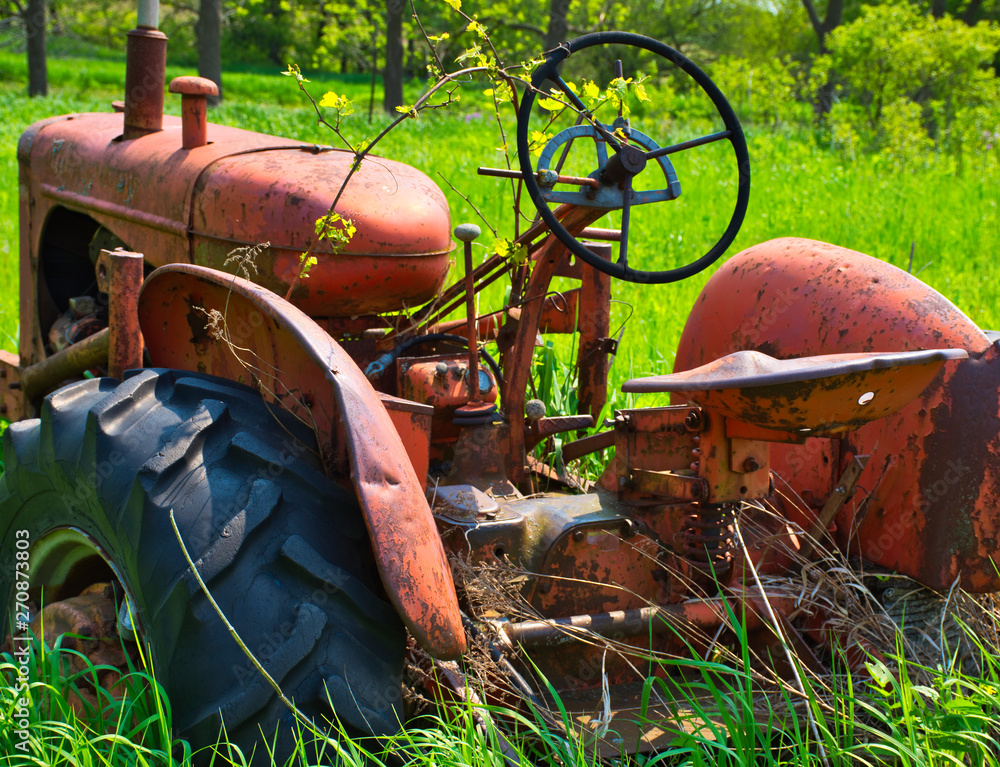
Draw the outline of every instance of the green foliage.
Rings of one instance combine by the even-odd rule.
[[[897,165],[910,163],[933,148],[957,154],[963,151],[982,151],[1000,125],[1000,82],[992,65],[1000,50],[1000,28],[982,23],[972,27],[948,16],[936,20],[907,2],[864,7],[858,19],[834,31],[829,40],[830,54],[815,61],[815,72],[824,80],[828,71],[841,83],[840,97],[845,105],[837,114],[833,129],[840,135],[882,151]]]
[[[770,59],[755,65],[750,59],[726,56],[719,59],[711,66],[709,73],[743,122],[760,123],[776,127],[785,122],[799,122],[802,117],[802,104],[795,100],[799,82],[789,63],[778,59]]]
[[[339,213],[333,212],[318,219],[315,224],[315,232],[319,240],[324,240],[330,242],[334,252],[338,252],[349,243],[356,232],[356,227],[351,219],[343,218]]]
[[[107,666],[95,666],[82,653],[62,647],[64,637],[58,637],[50,649],[37,639],[31,639],[25,661],[9,652],[0,655],[0,751],[6,758],[3,764],[20,765],[173,765],[175,756],[189,764],[190,746],[173,738],[170,706],[152,672],[130,666],[113,691],[104,690],[98,682],[98,676],[113,669]],[[96,706],[87,699],[92,691],[96,696]]]

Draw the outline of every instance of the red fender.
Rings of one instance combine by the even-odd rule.
[[[152,365],[208,373],[256,387],[268,401],[277,402],[315,429],[326,468],[340,470],[349,461],[351,479],[362,508],[384,586],[403,621],[420,645],[438,659],[456,659],[465,652],[465,637],[452,576],[426,497],[398,434],[374,389],[348,354],[306,314],[264,288],[237,277],[200,266],[175,263],[156,270],[146,281],[140,296],[139,318]],[[209,325],[213,311],[221,321],[216,332]]]
[[[837,543],[868,560],[916,578],[932,588],[947,590],[957,580],[964,589],[979,592],[1000,591],[1000,402],[1000,351],[964,313],[933,289],[894,266],[851,250],[810,240],[787,238],[763,243],[734,256],[714,274],[695,303],[678,346],[675,371],[688,370],[736,351],[757,350],[779,359],[848,352],[893,352],[952,347],[968,350],[970,359],[948,362],[920,397],[894,415],[865,425],[841,440],[810,439],[804,446],[772,445],[772,468],[814,509],[822,506],[852,454],[873,456],[857,485],[864,491],[843,507],[836,521]]]

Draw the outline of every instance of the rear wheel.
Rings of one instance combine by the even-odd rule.
[[[27,532],[31,546],[29,581],[34,592],[45,586],[45,600],[72,596],[89,583],[113,575],[129,598],[158,675],[171,701],[176,729],[196,747],[215,742],[224,723],[229,740],[268,764],[267,751],[257,743],[262,731],[283,755],[291,751],[293,717],[229,634],[190,572],[168,518],[172,508],[186,547],[217,602],[250,649],[296,705],[320,723],[331,717],[330,704],[349,732],[382,734],[399,729],[405,629],[383,593],[365,527],[355,497],[322,474],[311,430],[267,406],[253,390],[219,379],[176,371],[142,370],[118,384],[110,379],[81,380],[47,397],[39,418],[12,424],[5,437],[6,471],[0,481],[0,562],[14,562],[15,544]],[[13,567],[0,569],[0,594],[7,627],[13,598]]]

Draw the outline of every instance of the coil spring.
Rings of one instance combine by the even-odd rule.
[[[711,572],[718,576],[727,573],[732,565],[736,546],[734,528],[735,508],[734,504],[706,504],[699,507],[685,519],[681,532],[681,536],[685,559],[694,567],[704,572]]]

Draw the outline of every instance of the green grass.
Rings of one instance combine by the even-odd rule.
[[[175,755],[181,761],[190,755],[188,744],[174,739],[169,704],[151,671],[129,665],[112,693],[99,686],[98,677],[113,669],[107,666],[96,666],[80,653],[61,645],[69,638],[65,634],[51,648],[33,637],[29,643],[15,642],[14,651],[0,654],[0,765],[134,765],[167,765]],[[19,654],[22,649],[28,649],[27,655]]]
[[[980,672],[972,677],[958,665],[919,666],[900,653],[869,661],[861,674],[840,667],[823,679],[804,677],[805,700],[791,686],[764,696],[758,674],[751,671],[751,651],[736,619],[735,662],[697,659],[658,661],[658,673],[647,681],[642,698],[647,703],[659,696],[677,703],[688,726],[665,751],[653,757],[622,757],[612,763],[650,767],[654,765],[763,765],[778,767],[820,763],[821,753],[830,765],[878,764],[923,765],[972,764],[992,767],[1000,763],[997,739],[1000,715],[1000,659],[994,649],[980,648]],[[170,706],[150,671],[132,668],[120,681],[121,698],[102,693],[98,705],[80,705],[80,692],[107,667],[95,666],[57,639],[54,649],[32,642],[23,687],[19,687],[20,658],[5,652],[0,660],[0,766],[191,767],[191,747],[172,736]],[[296,753],[279,765],[334,763],[349,766],[436,765],[503,766],[502,749],[515,764],[572,767],[595,767],[600,763],[581,738],[566,734],[573,727],[557,697],[545,712],[529,704],[518,711],[496,706],[461,704],[413,719],[399,734],[377,742],[353,740],[335,726],[327,733],[299,727]],[[251,756],[222,741],[194,755],[207,764],[243,767]]]
[[[1000,252],[1000,148],[958,177],[948,157],[915,158],[909,167],[898,169],[876,155],[846,160],[805,127],[776,132],[748,127],[754,186],[746,222],[730,253],[772,237],[795,235],[838,243],[907,268],[913,245],[913,269],[984,327],[1000,327],[997,256]],[[1000,713],[1000,657],[987,648],[982,672],[973,678],[954,668],[917,668],[898,658],[899,677],[878,685],[841,673],[837,708],[823,708],[817,696],[812,703],[821,741],[833,764],[897,756],[902,764],[947,764],[955,753],[979,753],[977,764],[997,764],[996,748],[988,745]],[[51,60],[52,96],[32,101],[23,96],[24,57],[0,53],[0,295],[0,347],[15,351],[18,319],[17,274],[18,245],[17,138],[28,124],[54,114],[105,109],[121,95],[122,64],[105,60]],[[449,112],[426,113],[390,136],[377,152],[419,166],[441,185],[449,199],[454,223],[477,220],[477,209],[509,236],[512,231],[507,186],[475,175],[477,165],[501,165],[497,136],[477,87]],[[695,716],[708,716],[697,708],[708,691],[713,712],[724,712],[715,739],[687,735],[671,752],[646,764],[797,764],[815,760],[819,749],[804,718],[791,718],[781,700],[775,704],[773,729],[760,729],[753,714],[760,701],[749,673],[708,661],[687,664],[700,675],[693,683],[663,682],[674,696],[689,696]],[[171,747],[169,717],[150,720],[158,700],[149,676],[134,677],[149,689],[135,696],[147,708],[113,716],[149,722],[145,731],[126,727],[123,740],[107,739],[98,723],[73,713],[66,702],[75,679],[60,674],[57,652],[42,656],[39,675],[33,678],[31,730],[39,764],[166,764]],[[686,194],[669,216],[643,222],[636,231],[632,259],[645,269],[667,268],[708,247],[719,230],[718,191],[731,191],[731,173],[724,154],[708,153],[678,162]],[[615,283],[615,324],[627,324],[612,376],[613,390],[628,376],[666,372],[690,307],[712,270],[685,282],[657,288]],[[226,103],[212,113],[213,121],[330,144],[335,138],[316,125],[313,112],[287,77],[239,71],[225,76]],[[426,720],[366,758],[361,744],[340,741],[343,762],[388,763],[393,752],[416,764],[500,764],[495,731],[478,727],[468,710],[446,724]],[[540,764],[590,764],[594,760],[529,715],[519,721],[533,740],[515,743],[519,759]],[[309,86],[317,97],[329,88],[350,95],[358,111],[344,128],[354,139],[371,135],[389,120],[377,110],[372,124],[367,123],[368,83],[362,79],[317,80]],[[11,691],[0,686],[0,751],[11,755]],[[654,136],[671,131],[671,124],[647,114],[641,129]],[[878,739],[882,746],[861,746],[860,738]],[[471,203],[449,189],[445,179],[459,188]],[[497,305],[503,296],[495,290],[486,297]],[[241,763],[235,753],[216,764]],[[176,114],[180,105],[168,99],[168,110]],[[192,73],[173,68],[167,76]]]
[[[1000,148],[958,177],[949,157],[917,158],[910,168],[892,168],[880,157],[864,156],[849,162],[801,129],[780,133],[748,127],[753,174],[751,202],[742,230],[729,253],[774,237],[793,235],[827,241],[864,252],[906,268],[914,246],[913,270],[984,327],[1000,327],[1000,312],[994,287],[1000,274],[995,255],[1000,252]],[[495,128],[476,85],[450,111],[425,113],[393,133],[378,147],[378,154],[403,159],[428,173],[448,195],[454,223],[479,220],[473,206],[509,236],[512,232],[508,186],[476,175],[478,165],[502,165]],[[60,112],[106,110],[110,101],[121,96],[122,65],[109,61],[54,60],[49,71],[53,96],[32,100],[23,97],[23,58],[0,53],[0,183],[0,277],[5,285],[16,285],[17,242],[16,141],[22,129],[35,120]],[[658,216],[637,231],[630,257],[643,268],[663,268],[705,251],[721,230],[728,198],[731,170],[725,155],[705,153],[676,161],[686,190],[667,216]],[[634,372],[661,372],[672,364],[672,353],[691,305],[712,269],[683,283],[658,288],[615,284],[615,298],[633,306],[616,372],[618,382]],[[335,143],[335,137],[316,123],[312,110],[288,77],[235,72],[225,77],[226,103],[211,114],[214,121],[321,143]],[[368,85],[360,80],[317,80],[308,85],[317,97],[330,88],[353,97],[357,112],[344,125],[354,140],[374,135],[389,119],[376,108],[373,124],[367,122]],[[0,308],[0,345],[12,350],[17,326],[17,298],[6,290]],[[648,119],[640,126],[654,137],[668,134],[669,126]],[[471,205],[448,187],[450,182],[469,198]],[[168,99],[167,110],[176,113],[180,105]],[[619,322],[631,312],[619,307]],[[503,294],[487,295],[496,304]],[[191,72],[177,69],[167,76]]]

